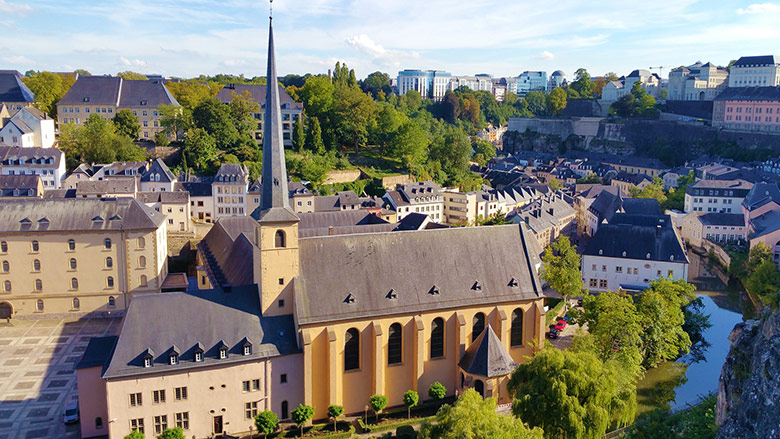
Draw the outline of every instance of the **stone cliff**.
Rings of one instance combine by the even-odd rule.
[[[720,425],[718,439],[745,439],[749,438],[776,439],[780,438],[780,310],[771,314],[767,312],[761,320],[752,320],[736,325],[729,337],[731,347],[720,376],[716,418],[716,423]]]

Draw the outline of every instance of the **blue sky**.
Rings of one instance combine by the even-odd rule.
[[[539,1],[517,0],[276,0],[273,8],[279,73],[323,73],[340,59],[356,70],[359,78],[379,69],[394,76],[403,68],[440,69],[459,74],[491,73],[496,76],[515,76],[526,70],[562,70],[571,76],[578,67],[585,67],[594,75],[615,72],[621,76],[636,68],[665,65],[664,77],[670,68],[700,60],[723,64],[742,55],[780,54],[780,1],[760,2],[725,0],[584,1],[576,0]],[[219,73],[265,75],[268,4],[267,0],[0,0],[0,69],[67,71],[82,67],[97,75],[127,70],[186,77]]]

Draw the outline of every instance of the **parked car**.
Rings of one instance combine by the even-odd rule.
[[[553,328],[551,330],[546,333],[546,337],[550,339],[557,339],[559,336],[559,332],[557,329]]]
[[[567,324],[565,320],[561,319],[560,318],[557,322],[556,326],[555,324],[555,329],[559,331],[563,331],[565,329],[566,325]]]
[[[63,420],[65,424],[71,424],[79,422],[79,409],[77,401],[72,401],[67,405],[63,414]]]

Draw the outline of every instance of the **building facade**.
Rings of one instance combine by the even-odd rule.
[[[450,89],[450,84],[452,76],[449,72],[434,70],[410,70],[409,69],[398,72],[398,93],[400,96],[404,95],[410,90],[416,91],[424,98],[430,98],[436,100],[441,100],[444,96],[445,92]]]
[[[8,147],[0,146],[0,174],[5,175],[40,175],[45,190],[61,188],[66,175],[65,158],[64,152],[56,148],[30,148]]]
[[[667,100],[708,101],[712,100],[725,89],[728,83],[729,73],[727,69],[716,66],[709,62],[707,63],[696,63],[689,66],[672,69],[669,74],[669,80],[667,90]]]
[[[700,180],[700,181],[687,185],[684,202],[684,213],[699,212],[737,213],[741,212],[741,205],[746,196],[753,186],[752,183],[742,180]]]
[[[729,76],[728,87],[765,87],[780,86],[780,65],[775,60],[774,56],[770,55],[766,56],[745,56],[738,59],[729,69]]]
[[[0,145],[5,146],[29,148],[27,147],[49,148],[54,144],[55,138],[54,120],[36,108],[32,107],[23,107],[8,119],[4,121],[0,116]]]
[[[562,87],[567,84],[566,77],[564,72],[560,70],[556,70],[556,71],[552,73],[548,82],[547,87],[547,92],[550,92],[556,88]]]
[[[230,103],[234,95],[246,95],[260,106],[260,111],[253,114],[257,125],[253,133],[253,137],[257,144],[262,144],[263,128],[263,122],[265,106],[266,85],[236,84],[227,84],[217,93],[216,98],[226,104]],[[295,122],[303,113],[303,105],[295,102],[280,84],[279,89],[281,104],[282,130],[283,139],[285,146],[292,146],[292,135]]]
[[[411,213],[421,213],[427,215],[435,222],[441,222],[445,220],[444,215],[444,198],[441,193],[441,188],[435,183],[431,181],[411,183],[403,185],[399,185],[397,189],[392,191],[387,191],[383,198],[397,213],[397,220],[400,221],[407,215]]]
[[[546,72],[540,71],[525,71],[516,78],[516,94],[523,96],[531,91],[545,91],[548,84]]]
[[[727,129],[748,131],[771,132],[780,132],[780,86],[773,86],[769,87],[730,87],[715,98],[713,105],[713,126]]]
[[[708,213],[692,212],[682,218],[681,237],[692,246],[698,247],[702,247],[702,240],[708,240],[721,244],[732,243],[747,242],[748,232],[744,217],[741,213]]]
[[[212,191],[214,211],[213,217],[215,220],[227,216],[240,216],[247,215],[247,199],[249,173],[245,165],[231,164],[222,164],[214,178],[212,185]]]

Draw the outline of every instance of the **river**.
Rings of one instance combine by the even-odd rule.
[[[689,281],[697,286],[697,294],[703,301],[705,314],[709,314],[712,326],[703,333],[708,346],[696,351],[696,355],[690,354],[681,358],[676,362],[668,362],[648,371],[644,377],[637,385],[637,395],[640,414],[659,408],[680,409],[698,401],[701,397],[717,390],[719,376],[730,346],[728,336],[735,325],[743,320],[741,293],[736,285],[726,285],[711,273],[705,262],[697,255],[689,251]]]

